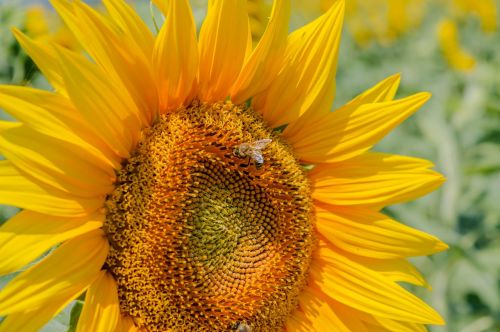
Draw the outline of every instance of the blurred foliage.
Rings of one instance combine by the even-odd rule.
[[[21,82],[26,72],[30,70],[24,67],[27,65],[27,57],[23,55],[19,46],[15,41],[10,31],[10,27],[15,26],[20,26],[23,19],[23,12],[12,6],[2,5],[0,2],[0,83]]]
[[[38,75],[39,73],[38,69],[34,63],[20,47],[10,30],[13,28],[17,28],[34,40],[54,43],[73,50],[79,50],[80,46],[69,30],[62,23],[55,12],[44,6],[35,1],[33,5],[20,7],[15,1],[10,1],[5,4],[0,1],[0,43],[3,47],[0,47],[0,83],[10,83],[48,87],[42,76]]]
[[[432,292],[423,288],[413,290],[445,316],[446,327],[430,327],[430,331],[491,332],[500,331],[500,76],[500,34],[496,25],[494,0],[441,0],[425,2],[425,10],[418,20],[397,25],[401,29],[389,39],[377,37],[377,42],[360,42],[348,23],[341,46],[338,71],[336,107],[388,76],[398,72],[402,72],[402,83],[398,96],[405,96],[420,91],[431,91],[434,97],[421,111],[389,135],[376,149],[383,151],[421,157],[434,161],[437,169],[449,179],[439,191],[417,201],[390,207],[386,211],[400,221],[438,236],[450,245],[449,251],[430,257],[418,258],[414,261],[433,287]],[[25,10],[13,5],[7,6],[0,1],[0,83],[28,84],[40,87],[48,86],[10,35],[9,27],[16,26],[26,31]],[[81,306],[81,300],[76,300],[42,330],[46,331],[73,331]],[[327,0],[305,1],[294,0],[295,6],[292,26],[299,26],[319,13],[321,1],[324,7]],[[474,60],[474,65],[459,71],[444,49],[446,42],[465,52]],[[17,212],[16,208],[0,207],[0,224]],[[196,21],[201,22],[204,12],[202,0],[194,0]],[[140,14],[150,23],[151,18],[147,1],[139,1]],[[0,288],[14,276],[0,277]],[[443,32],[442,23],[448,21],[448,31]],[[269,1],[253,1],[269,7]],[[261,10],[252,7],[255,13]]]

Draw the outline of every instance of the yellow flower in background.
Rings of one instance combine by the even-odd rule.
[[[250,23],[250,28],[252,39],[255,44],[259,40],[265,31],[267,25],[270,12],[271,8],[265,0],[248,0],[247,2],[249,19]]]
[[[477,16],[481,23],[482,30],[485,32],[495,32],[497,25],[497,9],[494,0],[474,1],[476,0],[448,0],[444,2],[448,7],[449,15],[438,24],[438,34],[439,42],[443,55],[450,66],[455,69],[466,71],[473,69],[475,67],[476,61],[473,56],[460,45],[460,37],[458,24],[462,21],[472,16]]]
[[[362,46],[366,46],[373,42],[375,42],[386,45],[391,43],[405,33],[419,26],[423,19],[425,12],[426,4],[426,0],[372,0],[368,1],[362,0],[350,0],[346,2],[346,24],[349,31],[358,44]],[[334,1],[332,0],[321,0],[321,8],[325,12]]]
[[[0,326],[0,331],[36,331],[81,293],[87,294],[76,331],[333,331],[422,331],[424,324],[444,324],[439,314],[397,283],[404,282],[427,287],[426,282],[406,258],[436,253],[447,248],[439,239],[403,225],[380,212],[384,206],[410,200],[436,189],[443,181],[430,162],[415,158],[372,152],[371,147],[423,105],[430,96],[426,92],[394,100],[399,81],[397,74],[384,80],[331,113],[335,92],[335,75],[345,2],[337,0],[323,16],[287,36],[291,2],[275,0],[266,30],[255,48],[251,47],[247,1],[212,0],[198,37],[188,0],[155,1],[167,18],[155,37],[135,12],[121,0],[103,0],[109,15],[105,16],[79,1],[52,0],[55,8],[89,56],[66,49],[52,42],[32,39],[16,30],[15,35],[56,91],[45,91],[15,86],[0,86],[0,106],[19,122],[0,122],[0,152],[8,159],[0,161],[0,203],[24,209],[0,228],[0,275],[16,272],[51,249],[48,255],[19,274],[0,293],[0,316],[7,316]]]
[[[453,20],[445,19],[438,25],[438,34],[441,50],[446,60],[452,68],[459,70],[469,70],[474,68],[476,61],[468,52],[461,47],[459,40],[458,30],[456,25]]]
[[[49,42],[53,42],[69,49],[78,49],[79,47],[77,42],[69,30],[62,24],[57,17],[41,6],[33,6],[27,9],[25,18],[24,27],[26,33],[30,38],[37,39],[44,39]]]
[[[473,15],[477,16],[480,20],[483,31],[488,32],[495,32],[497,25],[497,8],[495,0],[483,0],[479,1],[475,0],[448,0],[448,4],[451,8],[452,15],[456,17],[461,18]]]
[[[437,35],[440,47],[444,57],[451,67],[458,70],[470,70],[474,67],[476,62],[473,56],[460,45],[459,22],[476,15],[480,20],[483,31],[492,32],[496,30],[497,24],[497,9],[494,0],[477,1],[473,0],[446,0],[431,4],[423,0],[375,0],[371,1],[355,0],[346,1],[346,22],[348,30],[359,45],[366,46],[374,42],[385,45],[389,44],[405,33],[419,26],[425,16],[430,14],[427,10],[429,5],[433,5],[435,10],[441,10],[444,14],[437,28]],[[321,0],[321,11],[327,11],[333,0]]]
[[[49,34],[49,30],[48,23],[46,19],[46,13],[44,8],[40,6],[35,6],[28,9],[26,13],[25,20],[25,26],[26,32],[30,37],[34,38],[38,38],[42,36]]]

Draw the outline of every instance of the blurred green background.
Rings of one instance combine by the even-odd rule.
[[[448,180],[440,190],[417,201],[389,207],[386,212],[404,223],[438,236],[451,246],[448,251],[431,257],[417,258],[414,262],[433,287],[432,291],[420,288],[413,290],[441,313],[447,322],[446,327],[428,327],[433,332],[453,331],[467,332],[500,331],[500,36],[497,19],[500,2],[496,0],[347,0],[346,21],[339,59],[335,108],[386,77],[398,72],[402,74],[402,81],[398,96],[405,96],[420,91],[431,91],[434,97],[418,113],[389,135],[376,150],[431,159]],[[33,64],[14,41],[9,29],[14,26],[31,33],[33,37],[51,39],[72,48],[78,48],[44,1],[28,1],[0,0],[0,83],[25,84],[44,88],[48,86]],[[294,0],[291,30],[317,16],[328,7],[328,0]],[[253,35],[258,38],[269,14],[269,1],[249,1]],[[76,301],[42,331],[66,331],[71,328],[71,316],[77,315],[80,305]],[[135,1],[140,13],[153,28],[148,1]],[[204,0],[192,0],[197,21],[201,22],[205,12]],[[0,222],[4,221],[17,211],[13,207],[0,207]],[[0,287],[13,277],[0,278]],[[162,21],[161,15],[155,12],[156,20]],[[33,8],[34,2],[42,6]]]

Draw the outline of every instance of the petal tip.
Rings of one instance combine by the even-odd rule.
[[[393,82],[397,82],[398,84],[401,80],[402,73],[401,72],[397,72],[399,73],[396,73],[389,77],[389,81],[390,79]]]
[[[441,252],[449,249],[450,248],[448,244],[445,243],[438,239],[436,243],[434,249],[436,250],[436,254],[438,252]]]
[[[11,29],[10,29],[12,33],[16,39],[21,45],[27,41],[31,41],[31,38],[30,38],[24,33],[19,29],[16,27],[11,27]]]
[[[418,99],[421,99],[423,104],[424,103],[427,102],[432,96],[433,95],[429,92],[422,92],[418,94],[420,98]]]

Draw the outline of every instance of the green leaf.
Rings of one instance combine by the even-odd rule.
[[[71,310],[70,319],[70,323],[67,332],[72,332],[76,331],[76,329],[78,322],[83,306],[83,301],[77,300]]]

